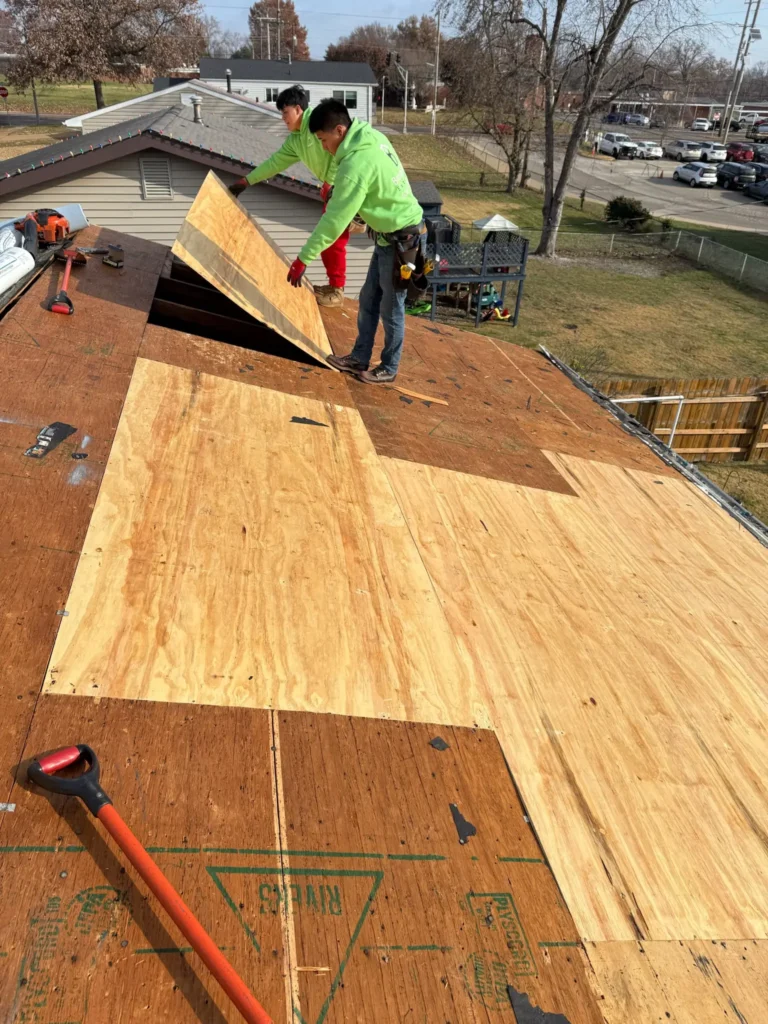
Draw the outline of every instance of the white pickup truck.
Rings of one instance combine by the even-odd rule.
[[[598,148],[598,152],[607,154],[616,157],[626,156],[631,159],[636,155],[637,149],[637,144],[626,134],[609,132],[603,135],[599,142]]]

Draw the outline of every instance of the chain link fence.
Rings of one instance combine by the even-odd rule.
[[[612,256],[619,259],[644,256],[661,251],[684,258],[736,282],[760,291],[768,292],[768,262],[713,241],[701,235],[681,230],[657,232],[620,233],[598,232],[558,232],[555,253],[560,256]],[[531,253],[535,252],[541,236],[540,230],[521,230],[522,234],[529,239]]]

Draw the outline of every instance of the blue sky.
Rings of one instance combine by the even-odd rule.
[[[376,21],[393,24],[411,14],[431,13],[433,0],[394,0],[390,3],[377,3],[370,6],[357,0],[294,0],[301,21],[308,28],[308,39],[312,57],[321,60],[328,44],[334,42],[358,25]],[[712,24],[704,31],[709,44],[718,56],[733,57],[747,6],[740,0],[718,0],[698,6],[701,22]],[[246,32],[249,4],[244,0],[217,0],[203,5],[209,13],[215,16],[227,28]],[[753,44],[749,62],[768,61],[768,0],[760,13],[757,23],[765,36],[760,43]]]

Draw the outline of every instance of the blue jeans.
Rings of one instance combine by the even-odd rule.
[[[388,373],[396,374],[399,366],[405,331],[405,311],[406,289],[395,289],[393,282],[395,247],[391,244],[383,246],[377,243],[374,248],[366,280],[359,297],[358,332],[356,342],[351,354],[356,361],[366,365],[370,363],[379,320],[383,320],[385,340],[380,363]]]

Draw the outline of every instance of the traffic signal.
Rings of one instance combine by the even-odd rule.
[[[386,60],[385,62],[387,67],[391,66],[392,58],[392,53],[388,52],[386,56]]]

